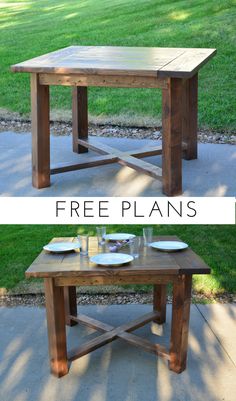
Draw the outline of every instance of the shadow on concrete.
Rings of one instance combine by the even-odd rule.
[[[44,308],[20,307],[0,309],[1,318],[0,329],[1,340],[0,344],[1,352],[0,373],[1,401],[65,401],[75,401],[79,400],[88,401],[135,401],[193,401],[203,400],[212,401],[224,400],[233,401],[235,393],[235,367],[230,357],[221,342],[220,335],[216,336],[211,326],[211,305],[209,305],[207,319],[205,318],[204,305],[200,314],[197,305],[192,305],[191,312],[188,364],[186,371],[179,375],[168,370],[167,363],[163,360],[129,345],[121,340],[117,340],[73,362],[70,368],[69,374],[60,379],[50,376],[48,361],[45,312]],[[116,326],[151,310],[151,305],[128,305],[94,306],[80,306],[81,312]],[[170,306],[168,306],[167,323],[163,326],[148,324],[136,333],[152,341],[167,345],[169,340],[170,330]],[[80,344],[97,335],[93,330],[79,325],[68,329],[68,343],[70,348]],[[227,328],[224,324],[224,319],[231,319],[231,324],[235,326],[235,322],[228,313],[232,314],[235,320],[235,306],[231,309],[224,305],[221,323],[227,336]]]
[[[160,182],[144,174],[138,173],[132,169],[115,164],[55,175],[51,177],[51,187],[37,190],[31,186],[31,134],[6,132],[0,134],[0,196],[7,196],[163,196]],[[190,161],[183,160],[183,196],[235,196],[236,192],[235,176],[236,162],[236,149],[235,145],[199,144],[199,159]],[[75,163],[79,160],[87,160],[94,155],[93,151],[86,154],[78,155],[72,152],[71,137],[67,136],[51,137],[51,164],[67,162]],[[153,144],[153,140],[113,138],[102,138],[98,139],[104,143],[122,150],[128,150],[141,147],[148,144]],[[143,159],[161,167],[161,156],[156,156]]]

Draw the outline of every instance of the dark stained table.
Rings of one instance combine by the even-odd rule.
[[[103,267],[92,264],[88,257],[80,256],[78,251],[64,254],[54,254],[42,251],[26,272],[26,277],[44,278],[46,303],[49,350],[51,371],[55,376],[60,377],[68,373],[68,361],[72,361],[118,338],[126,341],[131,344],[168,360],[170,369],[177,373],[181,373],[186,367],[192,282],[192,274],[210,274],[210,268],[189,248],[183,251],[170,253],[160,252],[148,247],[142,247],[139,258],[129,264],[118,267]],[[84,315],[77,312],[76,293],[76,286],[83,285],[123,285],[125,284],[152,284],[154,293],[153,302],[153,311],[132,321],[115,328],[110,325]],[[166,322],[167,284],[171,283],[173,287],[172,316],[170,346],[168,350],[160,345],[152,343],[130,332],[152,321],[160,325]],[[74,350],[68,351],[66,337],[66,325],[73,326],[78,322],[104,333]],[[89,246],[89,257],[98,253],[97,241],[96,237],[90,237]],[[154,238],[154,240],[178,240],[178,237],[161,237]],[[55,238],[53,242],[64,241],[77,241],[73,238]],[[126,252],[124,247],[121,252]]]
[[[39,188],[50,186],[50,174],[54,174],[118,162],[162,181],[163,192],[169,196],[182,194],[182,156],[188,160],[197,158],[197,114],[198,70],[216,53],[216,49],[192,48],[165,48],[90,46],[72,46],[11,66],[13,72],[31,72],[32,149],[32,178],[34,187]],[[99,144],[97,140],[88,139],[88,111],[87,90],[88,86],[140,88],[161,88],[163,96],[162,118],[163,134],[162,147],[154,147],[124,152]],[[71,86],[73,99],[72,110],[73,142],[73,152],[83,153],[91,149],[101,154],[85,162],[79,162],[73,165],[55,166],[50,167],[49,91],[49,85]],[[145,161],[141,157],[162,154],[162,169]]]

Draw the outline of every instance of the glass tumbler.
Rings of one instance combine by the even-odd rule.
[[[144,245],[145,246],[150,246],[150,245],[152,242],[153,231],[153,227],[144,227],[143,229]]]
[[[140,237],[137,237],[133,238],[133,239],[129,241],[129,245],[130,253],[135,259],[139,257],[141,243],[141,239]]]
[[[102,227],[96,227],[97,234],[98,246],[104,246],[105,242],[104,236],[106,235],[106,227],[104,226],[100,226]]]
[[[79,235],[78,238],[79,241],[81,246],[80,249],[80,254],[84,256],[88,255],[88,250],[89,236],[87,235]]]

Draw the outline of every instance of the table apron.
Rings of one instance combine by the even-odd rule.
[[[67,74],[43,73],[39,73],[39,81],[40,85],[51,85],[74,86],[84,86],[86,87],[91,86],[110,87],[145,88],[153,88],[168,89],[169,85],[169,78],[163,78],[148,76],[116,76],[100,75],[96,74],[92,75],[72,74]]]
[[[147,275],[128,275],[118,276],[120,275],[112,276],[108,276],[110,275],[104,276],[91,276],[83,277],[85,276],[77,277],[79,276],[73,277],[74,276],[64,277],[55,277],[54,282],[55,286],[68,286],[91,285],[110,285],[133,284],[165,284],[177,282],[179,277],[178,275],[172,275],[167,274],[165,275],[151,275],[145,274]]]

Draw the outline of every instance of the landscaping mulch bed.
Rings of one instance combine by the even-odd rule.
[[[151,139],[156,140],[161,139],[161,127],[131,127],[108,125],[95,125],[91,124],[89,128],[89,135],[101,137],[114,137],[140,139]],[[225,143],[236,145],[236,132],[221,132],[204,129],[199,129],[198,136],[198,141],[202,143],[212,143],[221,144]],[[12,131],[21,133],[24,132],[31,132],[31,124],[29,121],[19,120],[0,119],[0,132]],[[51,122],[51,133],[54,135],[71,135],[72,131],[72,127],[70,122]]]
[[[83,305],[92,305],[129,304],[151,304],[153,299],[152,293],[126,293],[108,294],[81,294],[77,295],[77,300],[78,304]],[[0,306],[10,307],[21,306],[45,306],[45,298],[43,294],[25,294],[23,295],[5,295],[0,298]],[[211,295],[207,296],[204,294],[197,294],[193,292],[192,299],[192,303],[236,303],[236,294],[224,294],[215,296]],[[171,303],[172,298],[168,295],[168,303]]]

